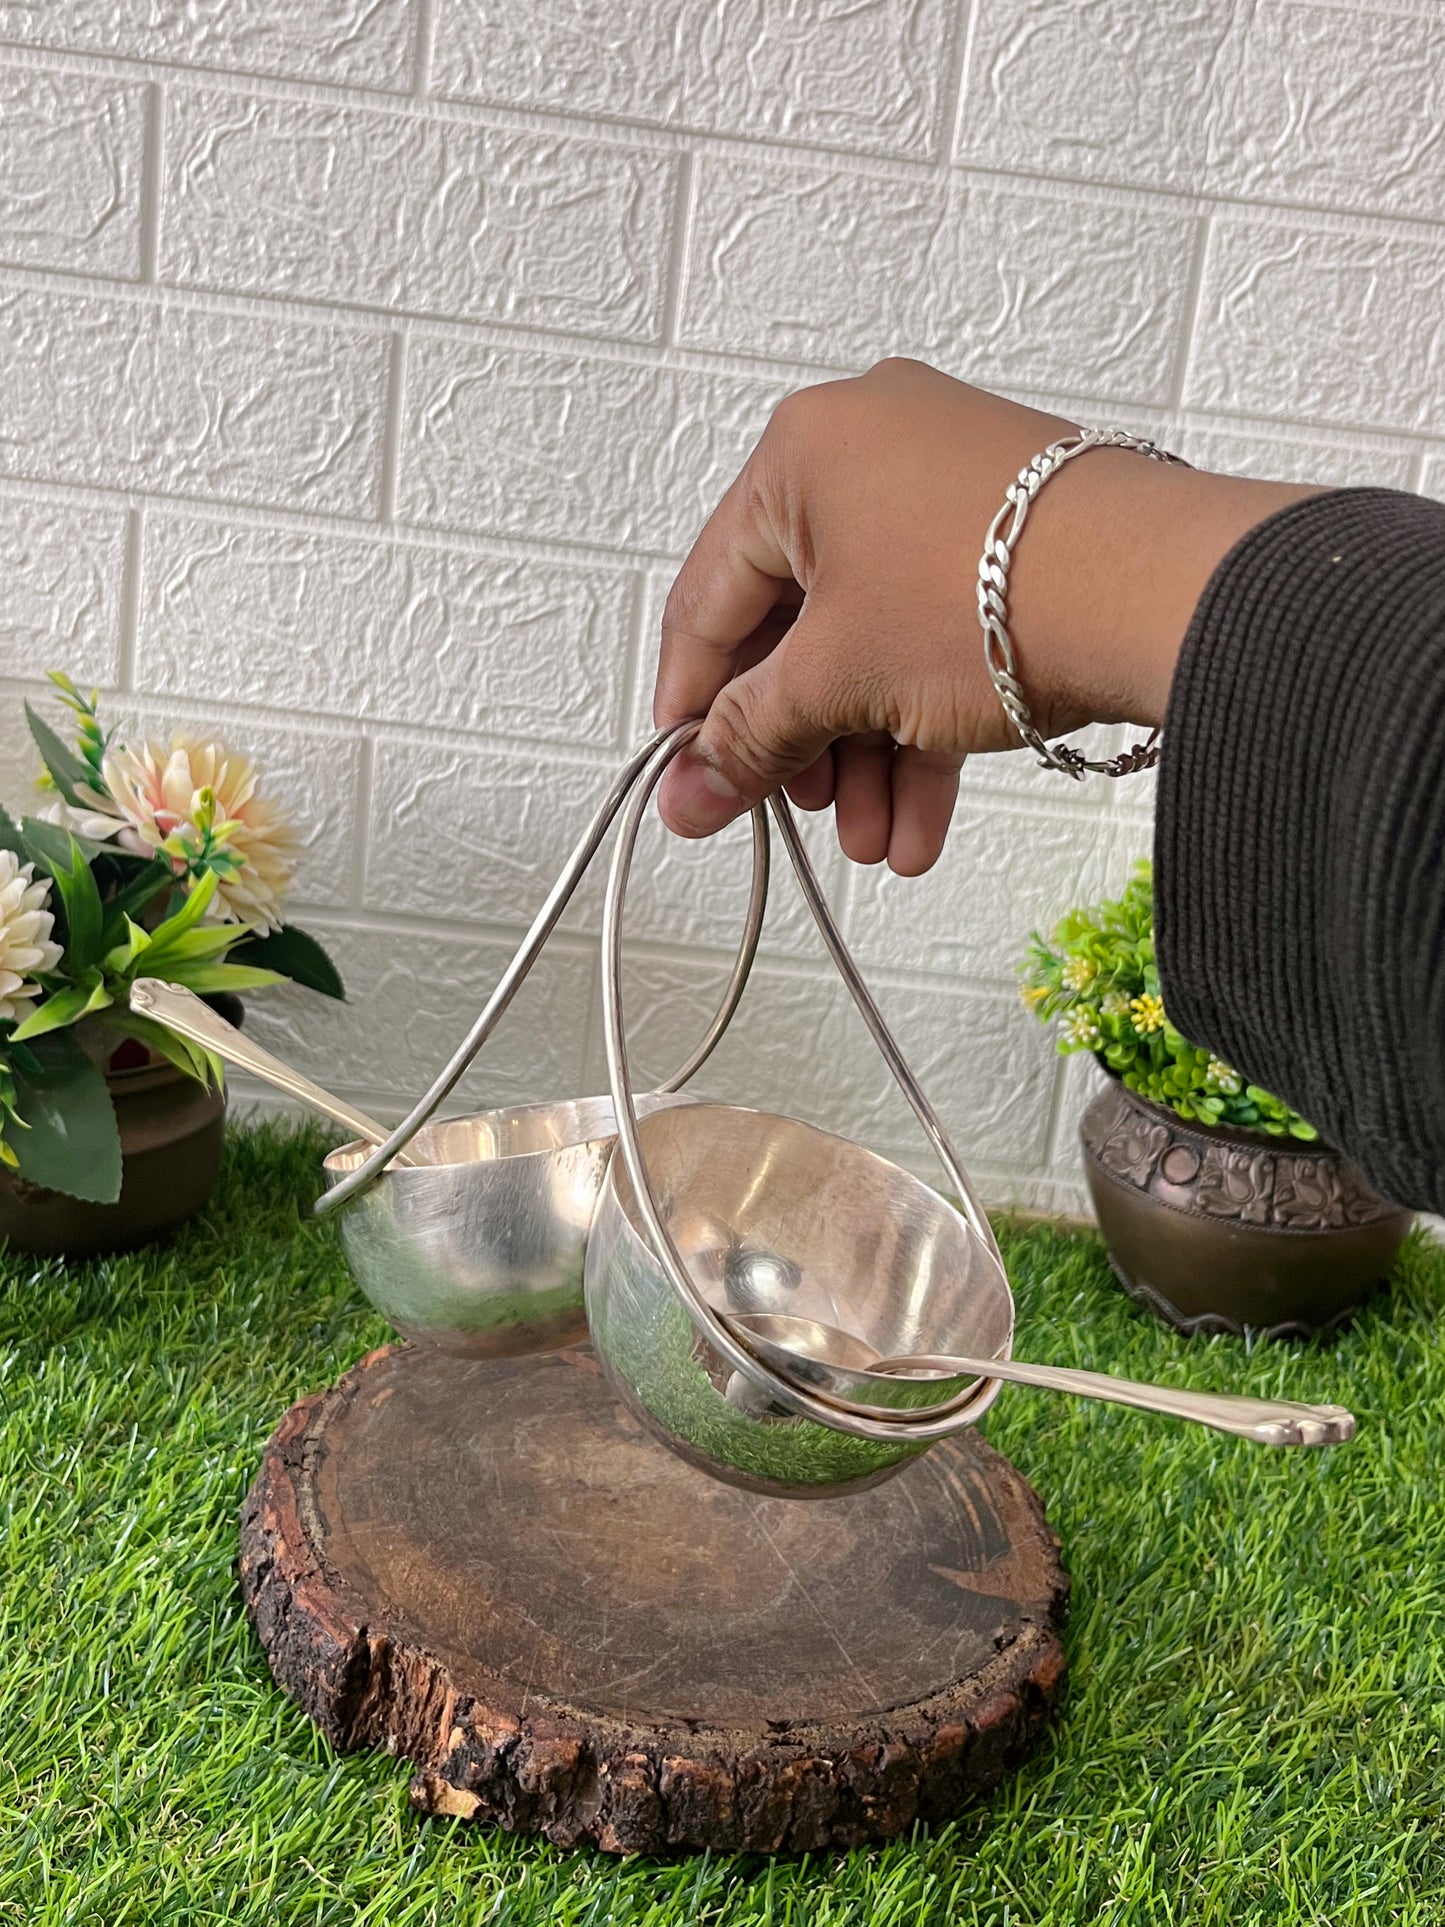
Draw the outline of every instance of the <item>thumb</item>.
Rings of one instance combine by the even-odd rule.
[[[812,764],[840,732],[829,705],[812,697],[800,668],[814,619],[806,607],[783,641],[759,663],[730,680],[713,699],[698,736],[671,764],[659,791],[659,810],[667,827],[683,837],[705,837],[723,828]]]

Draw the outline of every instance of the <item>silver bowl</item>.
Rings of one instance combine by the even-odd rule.
[[[963,1352],[975,1357],[1007,1357],[1012,1341],[1014,1304],[1000,1259],[959,1210],[913,1175],[848,1140],[785,1116],[738,1107],[696,1104],[642,1118],[637,1135],[663,1219],[700,1294],[748,1351],[746,1314],[773,1313],[819,1321],[866,1342],[877,1356]],[[981,1416],[999,1392],[998,1381],[890,1380],[876,1395],[897,1403],[897,1416],[827,1423],[825,1387],[809,1392],[806,1368],[795,1369],[796,1404],[773,1372],[740,1369],[709,1341],[680,1300],[648,1239],[621,1155],[611,1161],[594,1218],[585,1267],[586,1312],[596,1353],[620,1399],[657,1438],[701,1469],[748,1490],[789,1497],[829,1496],[879,1483],[938,1438]]]
[[[340,1234],[348,1263],[364,1295],[401,1336],[444,1352],[476,1358],[506,1357],[565,1348],[587,1337],[582,1275],[589,1230],[615,1141],[615,1112],[609,1096],[499,1109],[436,1123],[417,1131],[408,1148],[419,1164],[388,1167],[377,1184],[340,1208]],[[331,1188],[364,1162],[375,1146],[357,1141],[327,1155],[323,1168]],[[639,1099],[641,1111],[694,1103],[688,1095],[656,1094]]]

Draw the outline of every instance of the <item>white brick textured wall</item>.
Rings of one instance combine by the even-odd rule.
[[[480,1002],[624,747],[645,730],[658,610],[677,560],[784,392],[899,351],[1073,415],[1161,434],[1193,461],[1254,474],[1445,491],[1445,15],[1437,0],[679,0],[53,0],[0,0],[0,792],[22,801],[33,769],[18,710],[52,664],[100,685],[130,727],[213,726],[257,754],[308,829],[294,912],[331,942],[353,988],[344,1010],[289,991],[255,1004],[256,1031],[359,1100],[392,1114],[441,1060]],[[847,866],[823,822],[807,825],[826,885],[883,1003],[991,1197],[1070,1207],[1080,1198],[1073,1132],[1088,1067],[1057,1061],[1012,994],[1013,966],[1031,927],[1119,880],[1150,839],[1149,784],[1067,786],[1016,756],[971,764],[945,863],[916,884]],[[753,995],[702,1084],[711,1092],[797,1109],[922,1166],[919,1146],[781,873]],[[681,847],[650,824],[636,875],[628,990],[642,1067],[664,1073],[711,1011],[747,886],[746,836]],[[600,1086],[594,878],[466,1090],[479,1102]]]

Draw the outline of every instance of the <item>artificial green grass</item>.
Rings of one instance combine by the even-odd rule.
[[[1445,1249],[1412,1240],[1390,1293],[1332,1346],[1274,1347],[1182,1339],[1128,1305],[1110,1280],[1096,1240],[1047,1228],[1003,1228],[1018,1303],[1021,1353],[1160,1379],[1348,1402],[1362,1421],[1356,1443],[1335,1453],[1276,1453],[1114,1408],[1007,1390],[986,1426],[1044,1496],[1074,1577],[1069,1693],[1052,1737],[1013,1780],[949,1827],[844,1857],[618,1862],[411,1814],[405,1765],[378,1756],[337,1759],[272,1683],[239,1604],[233,1567],[237,1509],[268,1433],[287,1405],[387,1336],[352,1290],[329,1231],[306,1218],[321,1140],[265,1128],[235,1135],[213,1209],[170,1247],[74,1268],[0,1257],[0,1921],[38,1927],[504,1924],[876,1927],[1205,1927],[1205,1923],[1432,1927],[1445,1919],[1445,1515],[1438,1476],[1445,1444]]]

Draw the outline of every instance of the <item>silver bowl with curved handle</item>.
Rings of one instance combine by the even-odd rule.
[[[605,1095],[505,1108],[438,1122],[429,1121],[491,1034],[535,961],[613,820],[659,744],[685,741],[685,729],[661,733],[630,758],[604,797],[472,1029],[422,1099],[381,1145],[353,1142],[323,1161],[329,1190],[317,1203],[322,1214],[341,1205],[340,1234],[349,1264],[367,1297],[403,1336],[454,1354],[494,1358],[561,1348],[586,1338],[583,1265],[595,1209],[615,1140],[614,1102]],[[689,1061],[641,1104],[644,1112],[689,1104],[681,1091],[722,1037],[746,985],[765,916],[769,876],[769,835],[762,809],[753,812],[753,874],[742,940],[716,1015]],[[415,1161],[408,1166],[391,1161],[403,1151]]]
[[[1013,1335],[1013,1299],[992,1232],[942,1125],[906,1065],[836,929],[784,799],[770,804],[808,906],[849,991],[938,1157],[956,1204],[894,1164],[839,1136],[773,1113],[711,1103],[639,1117],[631,1091],[620,983],[622,919],[633,849],[650,794],[687,734],[677,733],[654,750],[625,807],[609,878],[603,929],[604,1021],[618,1144],[598,1203],[584,1271],[588,1319],[597,1355],[619,1396],[656,1436],[691,1462],[732,1483],[782,1497],[827,1496],[876,1484],[938,1439],[979,1418],[998,1393],[998,1381],[983,1375],[941,1390],[935,1380],[887,1376],[872,1413],[848,1410],[803,1371],[783,1373],[759,1354],[729,1315],[773,1312],[814,1319],[854,1334],[880,1356],[916,1351],[1008,1357]]]
[[[412,1165],[397,1164],[342,1212],[339,1229],[348,1264],[368,1300],[402,1337],[449,1353],[479,1358],[515,1356],[567,1347],[587,1338],[582,1269],[595,1208],[615,1141],[615,1116],[610,1097],[594,1097],[493,1110],[425,1125],[409,1142]],[[328,1154],[322,1168],[333,1186],[361,1167],[373,1147],[358,1141]],[[642,1111],[693,1103],[685,1094],[654,1093],[641,1100]]]
[[[472,1357],[499,1357],[564,1347],[586,1336],[582,1265],[595,1207],[614,1141],[615,1113],[610,1097],[556,1100],[433,1122],[434,1115],[484,1045],[531,969],[620,809],[659,745],[687,740],[687,726],[659,734],[629,758],[605,795],[466,1038],[401,1123],[390,1131],[243,1037],[174,986],[144,981],[133,993],[136,1006],[363,1134],[323,1160],[329,1189],[316,1204],[318,1214],[340,1210],[340,1237],[362,1292],[405,1338]],[[716,1015],[689,1060],[639,1107],[645,1112],[688,1103],[679,1093],[723,1036],[749,976],[766,910],[770,850],[766,815],[752,812],[753,874],[742,940]]]

